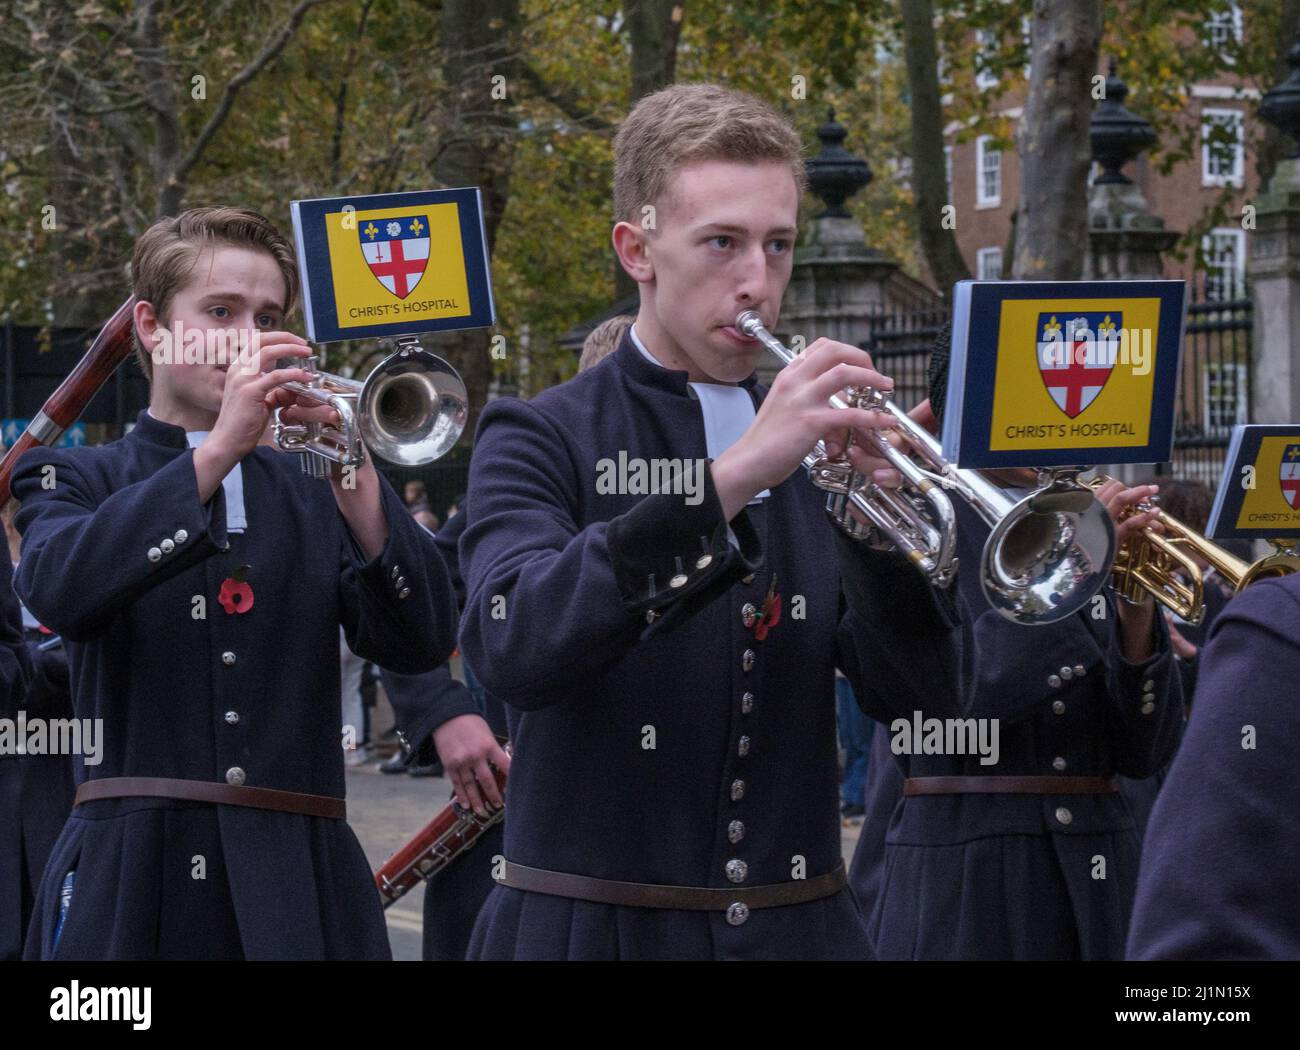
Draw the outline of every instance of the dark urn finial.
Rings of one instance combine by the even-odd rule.
[[[810,191],[827,206],[816,218],[830,217],[841,218],[852,217],[843,204],[855,193],[872,180],[873,175],[866,161],[852,156],[843,146],[848,131],[835,119],[834,108],[829,108],[826,123],[817,128],[817,136],[821,144],[819,153],[805,162]]]
[[[1295,40],[1287,55],[1287,63],[1291,70],[1282,82],[1264,94],[1258,112],[1261,117],[1292,138],[1292,149],[1285,155],[1289,158],[1300,157],[1300,26],[1298,26]]]
[[[1157,141],[1157,136],[1149,123],[1122,104],[1128,93],[1127,85],[1118,76],[1116,59],[1112,55],[1108,64],[1108,75],[1105,81],[1105,96],[1095,109],[1090,125],[1090,140],[1093,159],[1101,165],[1103,171],[1095,180],[1095,184],[1130,184],[1132,180],[1120,172],[1124,165],[1147,149]]]

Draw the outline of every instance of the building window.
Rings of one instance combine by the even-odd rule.
[[[944,146],[944,164],[945,184],[946,202],[952,203],[953,167],[953,147],[949,146]]]
[[[991,136],[980,136],[976,141],[976,163],[977,185],[976,201],[977,207],[995,207],[1001,204],[1001,151],[990,148]]]
[[[1203,376],[1203,398],[1205,429],[1209,435],[1225,436],[1230,433],[1233,427],[1247,422],[1247,364],[1231,362],[1205,362]]]
[[[1245,297],[1245,230],[1233,228],[1216,228],[1202,238],[1202,253],[1205,265],[1205,301],[1223,302]]]
[[[998,247],[992,247],[976,250],[976,275],[978,280],[1000,280],[1002,276],[1002,249]]]
[[[1216,10],[1206,15],[1203,24],[1203,36],[1207,47],[1219,54],[1221,58],[1231,61],[1231,56],[1223,52],[1231,52],[1241,41],[1243,32],[1242,15],[1239,3],[1234,0],[1229,0]]]
[[[979,90],[985,91],[997,86],[999,79],[991,67],[996,59],[999,42],[995,33],[988,30],[976,30],[976,50],[975,55],[976,85]]]
[[[1244,167],[1244,130],[1241,110],[1205,108],[1202,112],[1202,185],[1207,186],[1242,186]]]

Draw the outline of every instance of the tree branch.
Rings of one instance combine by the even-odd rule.
[[[331,0],[300,0],[278,32],[271,38],[261,52],[227,83],[216,110],[202,128],[188,152],[177,165],[172,174],[177,179],[183,179],[199,160],[207,146],[228,117],[235,98],[241,89],[262,72],[282,51],[296,32],[308,11],[312,8]]]
[[[616,126],[601,118],[579,103],[571,94],[551,87],[529,62],[521,59],[517,64],[519,76],[534,92],[537,96],[554,106],[569,119],[577,124],[586,125],[589,130],[610,136],[617,130]]]

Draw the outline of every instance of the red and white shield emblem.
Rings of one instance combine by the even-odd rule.
[[[363,221],[358,230],[362,251],[369,269],[387,291],[404,300],[419,283],[425,272],[429,258],[430,242],[427,216],[405,216],[385,219],[374,219]]]
[[[1300,510],[1300,444],[1288,444],[1283,451],[1280,469],[1280,482],[1283,495],[1291,507],[1296,510]]]
[[[1049,396],[1070,419],[1076,418],[1093,403],[1104,387],[1113,370],[1118,348],[1118,314],[1085,313],[1071,316],[1062,324],[1055,315],[1040,315],[1037,350],[1039,370]]]

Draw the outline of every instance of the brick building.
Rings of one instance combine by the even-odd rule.
[[[1240,216],[1242,205],[1251,200],[1259,187],[1252,144],[1263,132],[1256,113],[1260,92],[1230,75],[1193,85],[1185,119],[1198,131],[1195,156],[1162,175],[1145,155],[1125,169],[1147,198],[1151,211],[1164,220],[1165,228],[1183,234],[1201,222],[1226,188],[1233,190],[1227,216]],[[1009,274],[1011,260],[1005,257],[1012,216],[1017,206],[1019,167],[1016,150],[995,150],[991,136],[983,135],[958,143],[959,124],[950,124],[945,130],[950,145],[946,149],[949,201],[956,207],[956,240],[973,276],[990,280]],[[1193,253],[1183,260],[1166,258],[1165,276],[1189,278],[1202,273],[1206,299],[1236,299],[1243,295],[1246,254],[1245,229],[1229,221],[1208,231],[1200,240],[1205,266],[1198,267]],[[1249,10],[1234,2],[1218,17],[1209,19],[1203,27],[1204,42],[1221,46],[1240,39]],[[1013,123],[1022,116],[1028,66],[1003,75],[1015,77],[993,110]],[[994,90],[999,84],[998,77],[980,72],[975,83],[982,90]],[[1142,99],[1130,95],[1125,104],[1141,113]],[[974,46],[989,45],[977,32]],[[1225,130],[1211,137],[1210,130],[1218,124]],[[1104,54],[1098,72],[1104,74]]]

